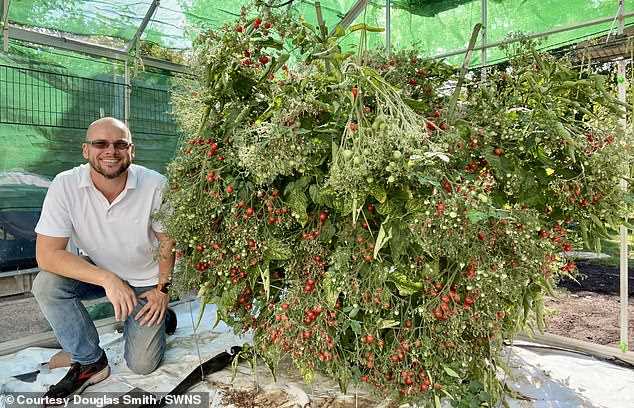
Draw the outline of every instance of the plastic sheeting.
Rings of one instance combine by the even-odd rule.
[[[509,347],[505,353],[513,374],[505,379],[509,386],[524,396],[526,400],[509,400],[510,407],[518,408],[544,408],[548,407],[569,408],[631,408],[634,404],[634,371],[574,353],[544,348]],[[136,387],[152,392],[166,392],[174,386],[199,363],[231,347],[250,340],[249,336],[239,337],[231,333],[226,325],[220,323],[215,329],[211,329],[215,320],[215,306],[207,305],[199,331],[192,330],[192,323],[199,311],[198,303],[185,302],[176,306],[180,325],[174,336],[168,338],[168,347],[164,361],[157,371],[147,376],[134,375],[125,365],[123,358],[123,347],[121,334],[109,333],[101,336],[101,344],[105,349],[112,367],[112,376],[87,390],[93,392],[106,392],[120,395]],[[296,371],[279,370],[277,383],[262,364],[253,372],[247,363],[241,363],[235,373],[229,368],[213,374],[190,390],[210,392],[211,407],[231,407],[236,395],[248,395],[262,406],[279,407],[305,407],[311,401],[318,404],[337,402],[341,406],[370,406],[385,407],[387,402],[374,398],[364,387],[351,387],[348,394],[342,394],[334,381],[318,375],[313,385],[305,385]],[[39,363],[51,357],[58,350],[35,348],[29,348],[12,355],[0,357],[0,394],[10,392],[44,392],[47,386],[56,382],[64,376],[66,369],[61,367],[39,375],[34,383],[24,383],[11,376],[35,370]],[[444,401],[443,406],[449,406],[448,401]]]

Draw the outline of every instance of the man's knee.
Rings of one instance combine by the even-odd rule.
[[[46,271],[40,270],[37,275],[33,282],[31,290],[32,293],[38,302],[39,303],[45,303],[55,298],[56,290],[59,286],[59,281],[61,277],[55,274]]]
[[[162,357],[157,359],[139,358],[140,356],[126,356],[125,357],[127,365],[130,370],[136,374],[141,375],[146,375],[151,373],[157,369],[161,362]]]

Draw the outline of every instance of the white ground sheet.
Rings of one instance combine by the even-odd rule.
[[[511,407],[604,408],[634,408],[634,369],[628,369],[574,353],[543,348],[510,347],[506,351],[506,359],[514,373],[505,380],[510,387],[529,400],[509,400]],[[233,335],[228,327],[222,323],[212,329],[215,318],[215,308],[212,304],[206,307],[200,327],[196,332],[191,327],[199,312],[199,303],[187,302],[175,306],[179,323],[176,333],[169,337],[165,359],[159,369],[147,376],[136,375],[127,368],[123,359],[122,334],[110,333],[101,336],[101,344],[106,351],[113,372],[108,379],[86,390],[122,394],[136,387],[152,392],[168,392],[197,365],[231,347],[250,340],[249,336],[241,337]],[[230,368],[209,376],[191,391],[209,391],[211,407],[239,406],[235,396],[250,396],[260,407],[305,407],[313,401],[312,407],[340,406],[361,407],[385,406],[386,402],[372,398],[364,388],[351,388],[346,396],[340,392],[335,381],[319,376],[312,385],[305,386],[296,372],[287,373],[280,369],[276,383],[265,367],[259,366],[254,373],[248,364],[242,362],[235,375]],[[60,368],[41,373],[33,383],[19,381],[11,376],[32,371],[58,351],[53,349],[30,348],[11,355],[0,357],[0,395],[9,392],[42,392],[65,376],[67,368]],[[0,408],[5,407],[0,397]]]

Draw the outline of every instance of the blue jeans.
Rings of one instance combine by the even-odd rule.
[[[33,283],[32,291],[44,315],[49,322],[62,348],[71,354],[71,360],[82,364],[89,364],[98,361],[103,352],[99,345],[99,337],[95,326],[81,300],[97,299],[105,296],[105,290],[100,286],[90,284],[45,271],[40,271]],[[166,347],[165,318],[160,324],[153,326],[142,326],[133,318],[147,301],[137,296],[142,293],[155,287],[148,287],[134,287],[138,302],[133,311],[127,318],[124,325],[124,357],[129,368],[137,374],[149,374],[158,367],[163,357]]]

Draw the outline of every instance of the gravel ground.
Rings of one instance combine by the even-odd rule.
[[[0,298],[0,316],[3,316],[0,320],[0,342],[10,341],[30,335],[46,332],[51,330],[50,326],[45,318],[42,314],[36,300],[31,296],[14,297]]]

